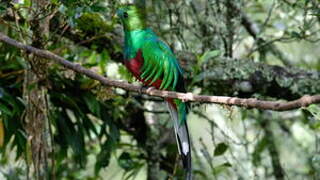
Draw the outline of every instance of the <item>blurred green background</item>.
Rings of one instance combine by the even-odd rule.
[[[170,117],[161,98],[152,97],[115,88],[103,86],[98,82],[76,73],[52,62],[39,58],[0,42],[0,179],[84,179],[88,180],[101,179],[109,180],[134,179],[141,180],[148,179],[183,179],[183,172],[176,145]],[[320,94],[320,2],[316,0],[237,0],[151,0],[145,2],[150,27],[173,49],[185,71],[188,91],[197,94],[231,96],[279,101],[293,100],[305,95]],[[320,179],[320,151],[319,147],[320,109],[319,104],[290,111],[281,112],[197,103],[192,103],[188,117],[189,129],[192,139],[194,179],[241,180],[256,179],[298,179]],[[118,6],[132,1],[92,0],[21,0],[11,1],[1,0],[0,5],[0,32],[19,41],[42,49],[46,49],[70,61],[81,65],[109,78],[127,81],[138,84],[121,63],[123,42],[122,26],[113,16]]]

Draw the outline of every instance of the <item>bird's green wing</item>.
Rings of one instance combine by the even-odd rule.
[[[141,48],[144,61],[143,66],[141,70],[142,74],[141,73],[141,78],[145,80],[145,82],[150,80],[149,84],[154,83],[157,79],[161,79],[162,81],[160,89],[166,89],[175,90],[179,78],[182,74],[182,70],[178,63],[176,58],[168,46],[164,43],[157,39],[146,39]]]

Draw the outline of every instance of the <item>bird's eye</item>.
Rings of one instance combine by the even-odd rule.
[[[123,16],[125,17],[123,18],[128,18],[128,13],[126,12],[124,12]]]

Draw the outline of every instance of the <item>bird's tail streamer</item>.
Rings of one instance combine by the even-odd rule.
[[[179,153],[182,159],[184,170],[185,168],[186,174],[186,180],[192,180],[192,176],[191,157],[191,146],[189,136],[188,128],[186,119],[187,113],[187,107],[186,103],[182,102],[181,100],[175,99],[166,99],[166,100],[171,117],[173,121],[175,131],[176,139],[177,140]]]

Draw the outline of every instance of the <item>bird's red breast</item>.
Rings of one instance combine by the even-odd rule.
[[[133,75],[140,81],[145,85],[149,85],[149,83],[153,80],[144,81],[141,77],[141,73],[142,75],[141,69],[143,65],[144,60],[143,57],[142,52],[143,51],[139,50],[134,58],[127,60],[125,60],[124,64]],[[160,78],[153,83],[149,86],[152,86],[158,89],[160,88],[162,81]]]

